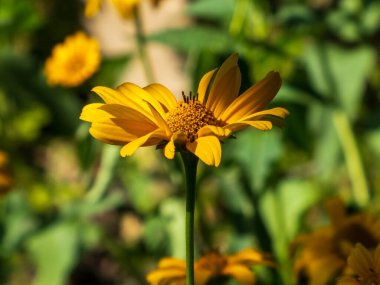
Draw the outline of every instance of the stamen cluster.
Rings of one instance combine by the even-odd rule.
[[[176,108],[170,110],[167,119],[167,123],[170,129],[174,133],[179,132],[186,135],[186,138],[192,143],[197,137],[197,132],[203,127],[209,125],[217,125],[217,120],[214,116],[212,112],[205,107],[202,103],[198,101],[197,95],[193,96],[191,92],[189,96],[186,96],[182,91],[183,101],[178,102]]]

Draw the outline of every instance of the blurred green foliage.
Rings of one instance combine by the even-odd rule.
[[[147,42],[164,44],[183,57],[194,91],[203,74],[219,65],[232,52],[239,52],[244,91],[271,70],[281,71],[283,86],[272,104],[284,106],[290,110],[284,129],[267,132],[248,130],[238,134],[223,145],[223,160],[220,168],[210,169],[201,164],[198,179],[196,225],[197,254],[216,248],[229,253],[251,246],[271,253],[278,264],[278,268],[258,270],[257,275],[262,284],[308,284],[293,277],[288,245],[296,236],[327,222],[321,210],[321,203],[330,196],[340,195],[353,210],[365,209],[379,215],[380,168],[380,2],[375,0],[322,0],[300,1],[224,0],[197,0],[186,3],[186,17],[192,19],[192,25],[167,29],[147,35]],[[100,69],[95,76],[81,86],[69,89],[48,86],[43,75],[43,65],[53,46],[69,34],[85,27],[82,1],[20,0],[1,0],[0,8],[0,150],[7,152],[14,184],[11,192],[0,199],[0,283],[13,285],[24,284],[42,285],[83,284],[145,284],[145,273],[154,268],[158,259],[165,256],[184,257],[184,194],[179,160],[167,161],[155,149],[141,149],[133,158],[119,159],[118,148],[97,143],[88,133],[88,125],[78,120],[81,109],[87,102],[97,100],[89,91],[93,86],[101,85],[113,87],[135,54],[126,53],[116,57],[104,57]]]

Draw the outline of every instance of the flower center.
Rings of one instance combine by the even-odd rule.
[[[169,111],[167,119],[167,123],[170,129],[173,133],[178,132],[185,134],[188,140],[192,142],[197,138],[197,132],[203,127],[209,125],[217,125],[218,121],[214,116],[212,112],[209,110],[201,103],[197,100],[197,96],[193,96],[191,92],[189,96],[186,96],[182,91],[183,101],[178,102],[177,107]]]

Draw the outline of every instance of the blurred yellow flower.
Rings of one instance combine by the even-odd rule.
[[[139,147],[157,145],[162,146],[165,157],[173,160],[176,149],[193,153],[208,165],[219,166],[221,159],[221,142],[235,132],[250,126],[260,130],[270,130],[274,124],[279,124],[288,113],[286,109],[280,107],[264,110],[267,105],[275,96],[281,85],[281,79],[277,72],[271,72],[263,79],[238,96],[241,79],[240,71],[237,64],[238,56],[233,53],[222,65],[219,69],[215,69],[204,75],[200,82],[197,94],[183,95],[183,100],[177,101],[174,95],[165,87],[159,84],[152,84],[143,88],[131,83],[125,83],[115,89],[99,86],[93,89],[106,103],[100,103],[90,104],[84,107],[80,118],[91,123],[90,133],[97,139],[107,143],[123,145],[120,153],[123,157],[132,155]]]
[[[294,269],[297,276],[305,275],[309,280],[309,285],[322,285],[327,284],[333,277],[342,272],[346,266],[346,260],[354,246],[358,242],[369,248],[374,248],[380,241],[380,220],[368,213],[358,213],[350,215],[346,214],[343,202],[339,199],[334,199],[327,202],[327,210],[331,220],[331,224],[323,227],[309,234],[300,236],[294,241],[293,246],[301,249],[295,261]]]
[[[85,12],[84,12],[86,17],[93,17],[97,14],[100,9],[101,5],[103,1],[104,0],[86,0],[85,8]]]
[[[380,284],[380,243],[377,247],[374,253],[370,251],[359,243],[358,243],[352,251],[347,261],[349,268],[352,272],[352,274],[346,275],[339,279],[338,285],[376,285]]]
[[[67,37],[64,42],[57,45],[53,48],[52,55],[47,60],[45,64],[44,72],[50,85],[60,85],[66,87],[74,87],[79,85],[89,78],[98,70],[101,58],[99,45],[96,39],[89,37],[82,32],[78,32],[75,34]]]
[[[133,16],[133,11],[138,5],[141,1],[142,0],[110,0],[113,5],[119,14],[122,18],[127,18],[127,19]],[[101,5],[103,2],[103,0],[86,0],[85,11],[85,16],[88,17],[92,17],[96,15],[100,9]],[[151,0],[153,3],[156,7],[161,0]]]
[[[273,262],[268,259],[266,255],[253,249],[246,249],[234,255],[224,256],[217,252],[212,252],[203,256],[194,264],[195,276],[195,285],[205,285],[209,281],[216,278],[225,277],[230,277],[235,279],[242,284],[245,285],[255,284],[256,280],[254,274],[251,269],[253,265],[265,265],[274,266]],[[159,262],[157,270],[150,272],[147,276],[147,281],[152,285],[186,285],[186,266],[185,261],[174,258],[164,258]]]
[[[7,154],[3,151],[0,151],[0,197],[8,193],[11,188],[12,184],[12,179],[8,171],[8,167],[7,166],[8,162],[8,158]]]

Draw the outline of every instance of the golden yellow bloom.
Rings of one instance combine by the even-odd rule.
[[[122,18],[128,18],[132,17],[133,14],[133,10],[138,6],[141,0],[110,0],[113,5],[119,14]],[[92,17],[96,15],[100,9],[101,5],[103,2],[103,0],[86,0],[85,12],[85,16],[88,17]],[[161,0],[151,0],[153,3],[156,7]]]
[[[280,107],[264,110],[267,105],[277,93],[281,85],[281,79],[277,72],[271,72],[263,79],[238,96],[241,78],[240,72],[237,64],[238,58],[235,53],[227,59],[219,69],[215,69],[209,72],[201,79],[198,89],[197,95],[183,95],[183,100],[177,101],[174,95],[165,87],[159,84],[152,84],[143,88],[131,83],[125,83],[115,89],[99,86],[92,89],[106,102],[86,105],[82,110],[81,119],[92,123],[90,133],[97,139],[107,143],[124,145],[121,150],[121,157],[130,156],[141,146],[159,145],[163,147],[164,156],[173,160],[176,149],[192,152],[204,162],[209,165],[218,166],[221,160],[221,141],[229,137],[232,133],[250,126],[260,130],[269,130],[288,114],[287,110]]]
[[[86,0],[85,11],[85,16],[88,17],[94,17],[98,12],[99,11],[102,4],[103,0]]]
[[[60,85],[66,87],[74,87],[79,85],[89,78],[98,70],[101,58],[99,45],[96,39],[89,37],[82,32],[78,32],[75,34],[67,37],[63,43],[56,45],[53,49],[51,57],[46,60],[44,72],[50,85]]]
[[[0,151],[0,197],[8,193],[12,185],[12,180],[8,171],[7,167],[8,161],[8,157],[6,153],[2,151]]]
[[[380,285],[380,243],[377,247],[374,253],[370,251],[359,243],[358,243],[352,251],[347,261],[349,268],[353,274],[348,275],[344,276],[339,279],[338,285]]]
[[[211,279],[222,277],[230,277],[235,279],[244,285],[248,285],[255,284],[256,279],[251,269],[253,265],[260,265],[258,264],[273,266],[273,264],[266,256],[266,255],[252,249],[246,249],[234,255],[228,256],[224,256],[217,252],[212,252],[203,256],[194,264],[195,278],[195,285],[205,285]],[[159,262],[157,270],[150,272],[147,276],[147,281],[152,285],[186,285],[186,266],[185,261],[174,258],[164,258]]]
[[[331,220],[331,224],[323,227],[309,234],[299,236],[294,242],[293,246],[301,248],[294,265],[294,269],[297,276],[305,275],[308,277],[310,285],[323,285],[328,283],[333,277],[342,272],[346,266],[346,260],[354,246],[358,242],[369,248],[374,248],[380,241],[380,220],[376,218],[368,213],[358,213],[351,215],[346,215],[342,200],[334,199],[327,204],[327,209]]]

